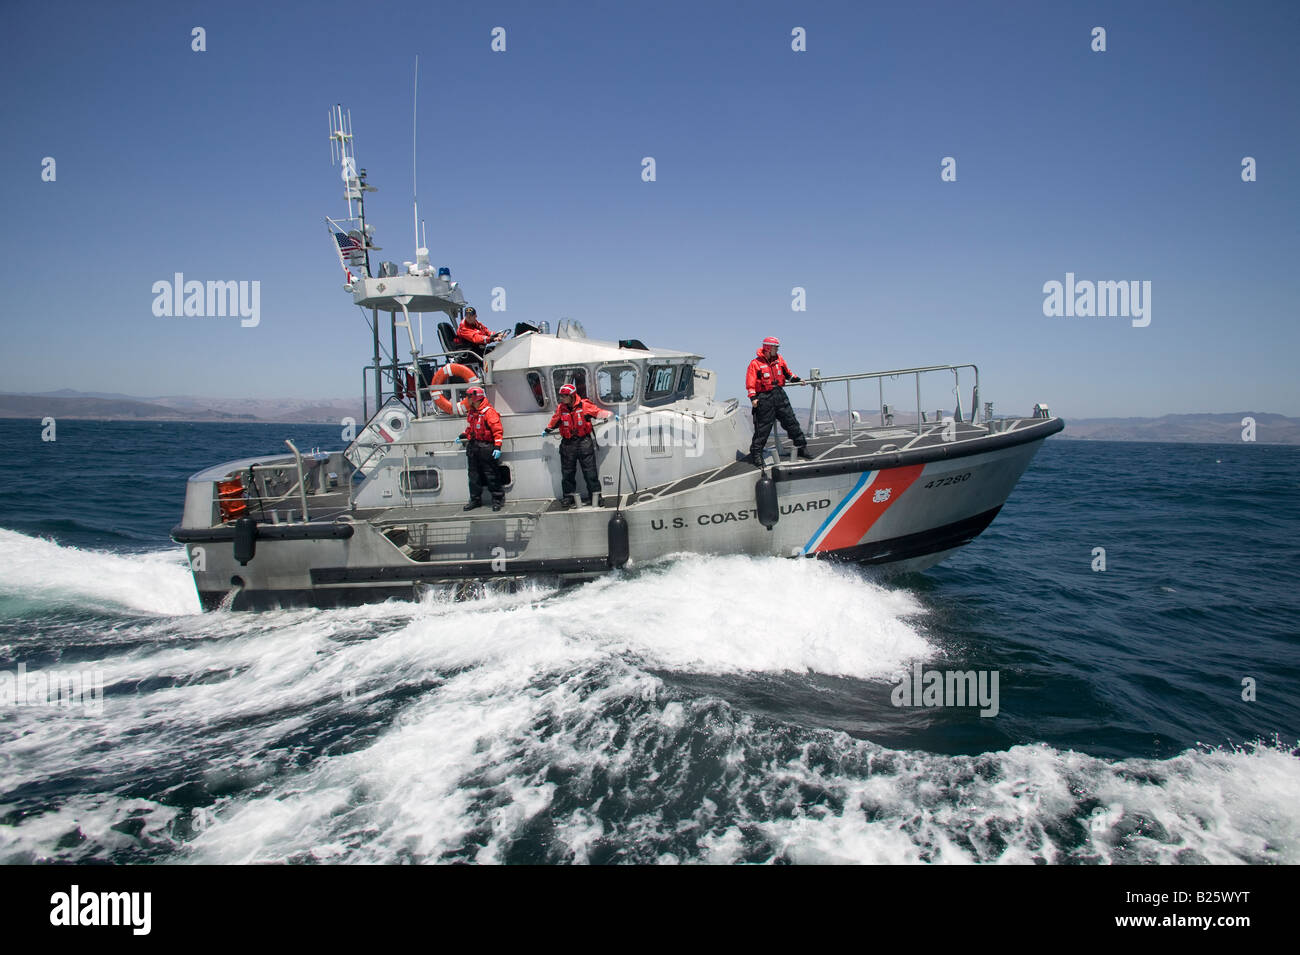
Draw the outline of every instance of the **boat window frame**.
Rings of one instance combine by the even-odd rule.
[[[691,362],[684,362],[682,365],[682,374],[678,384],[677,394],[680,399],[689,399],[694,397],[694,383],[696,367],[695,363]]]
[[[648,362],[646,366],[646,380],[644,392],[642,399],[646,406],[653,406],[669,403],[676,400],[679,396],[681,377],[679,362],[661,361],[659,362]],[[651,388],[655,375],[664,371],[672,372],[667,390],[651,392]]]
[[[530,393],[537,404],[539,410],[545,410],[554,403],[546,388],[546,375],[539,369],[530,369],[526,372],[525,380],[529,387]],[[534,388],[532,380],[536,376],[540,387]]]
[[[439,493],[443,486],[442,469],[437,466],[421,463],[417,465],[406,465],[398,469],[398,489],[406,498],[413,494]],[[432,473],[435,481],[435,487],[412,487],[408,477],[417,473],[425,474]]]
[[[590,398],[590,394],[584,395],[583,390],[590,391],[591,372],[589,367],[585,365],[566,365],[552,368],[552,382],[554,386],[554,401],[558,402],[559,391],[563,384],[568,383],[567,379],[562,381],[557,377],[572,372],[581,372],[584,384],[577,395],[581,398]]]
[[[596,396],[594,400],[605,407],[636,406],[632,403],[640,401],[638,390],[640,382],[640,370],[637,363],[633,361],[613,361],[600,363],[596,368]],[[621,400],[612,401],[600,395],[600,374],[612,368],[631,369],[633,378],[629,393]],[[611,384],[614,377],[610,374]]]

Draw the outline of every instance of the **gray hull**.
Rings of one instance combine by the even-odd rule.
[[[261,608],[304,605],[325,606],[416,596],[423,585],[543,577],[581,581],[610,571],[609,522],[616,508],[626,518],[631,567],[680,552],[829,559],[904,571],[923,570],[972,540],[993,520],[1044,439],[1064,426],[1058,419],[1020,419],[996,431],[965,425],[955,440],[915,440],[903,451],[888,439],[859,431],[850,445],[842,434],[812,440],[813,462],[775,464],[769,470],[776,484],[779,519],[769,530],[758,519],[754,485],[762,472],[745,462],[732,462],[656,486],[606,497],[604,506],[562,510],[552,498],[510,499],[500,513],[484,508],[464,514],[460,502],[399,506],[366,512],[354,508],[329,520],[257,522],[253,557],[241,565],[235,558],[234,528],[228,523],[202,528],[177,527],[172,534],[186,544],[203,607]],[[191,491],[202,497],[215,475],[238,470],[225,465],[192,478]]]

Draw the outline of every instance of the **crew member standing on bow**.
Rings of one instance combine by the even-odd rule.
[[[497,466],[501,453],[503,430],[499,414],[488,402],[483,388],[475,386],[466,390],[467,426],[458,439],[467,443],[469,499],[463,510],[468,511],[482,506],[481,494],[485,483],[491,494],[493,512],[502,509],[505,496]]]
[[[799,382],[800,378],[793,374],[783,357],[778,355],[779,339],[768,336],[759,347],[756,358],[749,365],[746,376],[746,384],[753,411],[754,430],[749,459],[754,466],[762,468],[762,453],[775,422],[779,422],[794,443],[800,458],[811,459],[806,447],[807,441],[798,423],[783,386],[786,381]]]
[[[599,480],[596,467],[592,420],[608,417],[610,413],[600,409],[587,399],[579,397],[575,385],[569,383],[560,387],[557,408],[544,432],[549,434],[558,428],[561,435],[560,452],[562,476],[562,504],[566,509],[574,506],[572,497],[576,486],[576,467],[581,462],[586,489],[583,504],[599,503]]]
[[[494,334],[477,319],[476,309],[471,306],[465,309],[463,318],[456,332],[454,343],[459,347],[464,347],[483,358],[488,345],[501,341],[506,335],[504,330]]]

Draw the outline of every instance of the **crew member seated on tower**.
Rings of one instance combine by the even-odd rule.
[[[466,428],[457,440],[466,443],[469,491],[469,500],[463,510],[469,511],[482,506],[481,495],[485,484],[491,494],[493,511],[501,511],[505,496],[497,465],[500,458],[503,432],[500,416],[487,400],[483,388],[475,386],[466,390],[465,401],[467,409]]]
[[[562,476],[562,504],[566,509],[574,506],[573,495],[576,485],[576,467],[581,462],[586,490],[583,500],[584,506],[593,503],[600,504],[599,481],[596,465],[592,420],[606,418],[611,413],[600,409],[587,399],[579,397],[575,385],[568,383],[560,387],[557,408],[544,432],[548,435],[558,428],[561,435],[560,452]]]
[[[455,345],[473,353],[482,359],[488,346],[502,340],[506,334],[505,330],[493,333],[477,319],[476,309],[471,306],[466,309],[453,341]]]
[[[783,357],[778,355],[779,339],[768,336],[759,347],[756,358],[750,362],[746,376],[747,393],[751,399],[754,427],[749,459],[754,466],[762,467],[762,453],[775,421],[779,422],[794,443],[800,458],[811,459],[806,447],[807,440],[800,427],[783,387],[785,381],[800,382],[800,378],[793,374]]]

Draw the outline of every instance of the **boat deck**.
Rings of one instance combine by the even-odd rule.
[[[795,458],[793,446],[784,436],[775,450],[770,444],[764,462],[777,483],[957,458],[1044,438],[1064,428],[1061,419],[1001,419],[988,428],[967,423],[924,425],[920,433],[911,428],[880,428],[822,433],[808,440],[811,461]],[[308,494],[310,525],[318,529],[342,519],[368,522],[417,559],[436,559],[440,553],[464,553],[467,539],[490,537],[522,544],[532,535],[543,515],[563,513],[578,516],[620,505],[616,495],[605,494],[600,505],[565,509],[554,498],[507,498],[500,512],[487,505],[467,512],[462,503],[402,504],[377,508],[353,508],[346,488],[333,488]],[[621,506],[628,507],[758,472],[739,449],[733,462],[655,486],[625,491]],[[303,528],[298,496],[284,495],[273,500],[253,498],[247,512],[263,527],[263,537],[296,536],[294,528]],[[188,530],[186,539],[228,539],[234,531],[228,523],[205,531]]]
[[[769,443],[764,459],[776,481],[791,481],[854,471],[865,471],[964,456],[1044,438],[1062,429],[1061,419],[1047,419],[1009,419],[996,421],[991,428],[967,423],[924,425],[920,434],[913,428],[881,428],[825,433],[809,438],[807,448],[813,460],[797,459],[793,444],[783,438],[779,458]],[[632,505],[754,472],[755,468],[740,451],[737,460],[721,468],[699,473],[668,483],[635,491],[627,495],[627,504]]]

